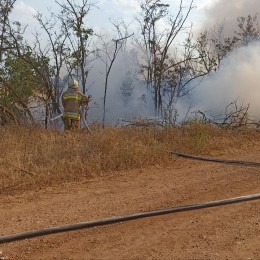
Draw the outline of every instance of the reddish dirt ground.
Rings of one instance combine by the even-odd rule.
[[[110,174],[80,183],[71,183],[61,184],[57,187],[46,188],[13,196],[1,196],[0,201],[0,214],[1,218],[0,229],[0,236],[15,234],[21,232],[88,221],[129,214],[198,203],[260,193],[260,175],[259,168],[214,163],[177,158],[171,167],[165,168],[161,167]],[[1,259],[140,259],[260,259],[260,200],[241,203],[147,218],[99,227],[39,237],[0,245]],[[256,149],[227,155],[222,158],[256,161],[260,161],[260,149]]]

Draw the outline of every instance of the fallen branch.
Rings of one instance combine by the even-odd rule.
[[[131,126],[134,127],[152,127],[161,126],[162,128],[163,124],[162,123],[152,119],[142,119],[134,121],[130,121],[121,119],[121,122],[128,123],[126,126],[127,127]]]

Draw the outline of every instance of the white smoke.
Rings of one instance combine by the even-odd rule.
[[[217,27],[222,24],[227,35],[233,34],[236,29],[237,31],[237,17],[246,17],[249,15],[254,16],[258,14],[260,10],[260,1],[258,0],[215,0],[212,4],[204,7],[204,18],[203,27],[210,28],[217,26]]]
[[[203,80],[201,84],[193,91],[192,100],[192,111],[201,110],[207,114],[215,116],[223,114],[228,104],[237,100],[238,104],[245,106],[250,103],[249,112],[251,116],[259,120],[260,118],[260,75],[259,71],[260,65],[260,44],[256,42],[234,50],[228,56],[222,60],[219,70],[217,72],[213,72]],[[225,37],[232,37],[238,28],[237,18],[258,15],[260,8],[260,0],[217,0],[208,5],[203,5],[204,19],[200,29],[211,29],[223,24]]]
[[[108,80],[106,103],[106,123],[111,124],[116,123],[119,119],[130,120],[134,117],[148,117],[152,115],[154,110],[154,106],[151,97],[151,93],[147,92],[143,82],[139,78],[137,62],[137,53],[133,48],[132,50],[119,52],[112,67]],[[93,100],[90,104],[89,113],[89,120],[94,121],[96,120],[101,121],[103,116],[103,102],[104,98],[106,65],[99,59],[95,61],[93,67],[90,71],[88,79],[88,83],[90,87],[87,93],[88,94],[92,95]],[[127,95],[129,96],[125,96],[124,97],[122,87],[125,83]],[[110,61],[108,59],[108,66]]]
[[[236,49],[222,61],[222,63],[218,71],[209,75],[194,91],[193,96],[195,105],[192,110],[200,109],[202,111],[210,113],[213,115],[218,115],[223,113],[227,105],[233,101],[237,100],[245,105],[250,103],[250,115],[260,120],[260,47],[260,43],[256,42],[244,47]]]
[[[253,117],[260,118],[260,74],[258,68],[260,71],[260,43],[255,43],[245,47],[241,47],[235,50],[226,57],[222,62],[218,71],[210,74],[193,92],[191,99],[180,100],[176,105],[177,111],[180,116],[180,120],[184,117],[189,109],[191,101],[192,107],[191,111],[201,110],[209,113],[213,115],[219,115],[223,113],[227,105],[233,101],[238,99],[240,103],[246,104],[250,103],[250,112]],[[139,81],[136,78],[133,83],[133,92],[126,102],[122,96],[121,86],[129,73],[134,75],[138,67],[136,62],[138,53],[130,52],[120,52],[113,66],[109,77],[107,93],[106,114],[106,122],[114,123],[121,118],[128,120],[135,116],[152,117],[154,114],[154,106],[152,98],[152,94],[147,92],[145,86]],[[204,27],[211,28],[224,22],[225,34],[231,36],[237,28],[237,18],[241,16],[255,15],[260,9],[260,0],[216,0],[213,5],[205,5],[204,12]],[[105,75],[106,69],[104,64],[100,60],[95,62],[92,70],[90,71],[88,79],[89,86],[93,84],[87,93],[93,96],[89,111],[89,121],[97,120],[101,121],[103,114],[103,102],[105,82]]]

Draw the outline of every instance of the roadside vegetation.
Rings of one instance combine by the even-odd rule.
[[[191,97],[191,93],[201,80],[208,76],[214,76],[222,65],[222,61],[233,51],[259,41],[260,33],[257,15],[245,14],[237,19],[237,29],[227,37],[222,26],[201,31],[195,35],[188,18],[195,9],[195,0],[189,0],[185,4],[180,0],[175,13],[171,13],[170,5],[161,0],[140,0],[140,11],[133,19],[133,25],[127,25],[125,20],[111,22],[115,33],[105,36],[103,32],[95,32],[93,28],[87,27],[89,14],[96,4],[89,0],[76,0],[55,1],[58,9],[45,17],[39,11],[34,18],[40,26],[37,32],[27,40],[27,26],[11,19],[16,0],[0,1],[0,166],[0,194],[31,190],[50,185],[62,184],[67,181],[81,181],[99,177],[114,172],[125,171],[158,165],[165,167],[175,163],[179,159],[169,155],[169,151],[173,151],[198,155],[222,156],[249,145],[255,146],[259,139],[259,119],[250,116],[249,104],[241,104],[239,99],[231,100],[223,108],[223,113],[212,115],[211,111],[191,111],[188,106],[183,126],[179,126],[181,120],[176,105],[183,97]],[[88,119],[88,114],[93,117],[90,121],[100,125],[91,125],[92,135],[87,132],[62,134],[58,131],[51,130],[53,119],[62,113],[60,98],[67,86],[69,79],[76,76],[83,94],[89,94],[95,88],[99,88],[99,98],[94,93],[92,104],[96,114],[92,116],[92,111],[85,107],[83,116]],[[150,109],[149,104],[152,100],[151,118],[158,118],[163,125],[146,125],[130,124],[126,127],[108,127],[113,123],[107,114],[114,111],[109,110],[106,101],[108,93],[112,96],[112,84],[114,66],[120,57],[120,53],[135,59],[134,67],[124,65],[127,69],[122,75],[117,91],[120,95],[113,96],[114,105],[120,104],[130,112],[136,102]],[[104,86],[88,82],[90,69],[95,72],[99,63],[103,63]],[[136,97],[132,92],[140,86],[148,94]],[[183,42],[177,37],[186,35]],[[117,106],[113,110],[121,111]],[[120,119],[129,120],[120,115]],[[161,24],[166,24],[162,31]]]
[[[84,181],[108,175],[112,172],[114,174],[124,171],[152,167],[156,165],[167,167],[178,162],[178,157],[169,155],[169,151],[199,155],[220,157],[224,155],[230,155],[234,151],[250,146],[254,147],[259,144],[260,130],[247,128],[231,129],[225,129],[196,121],[192,121],[181,127],[174,127],[162,128],[150,127],[142,128],[136,127],[116,128],[112,127],[106,128],[92,126],[92,135],[87,132],[63,134],[57,131],[46,131],[43,127],[9,126],[0,127],[0,194],[11,194],[56,185],[61,185],[66,182],[77,181]]]

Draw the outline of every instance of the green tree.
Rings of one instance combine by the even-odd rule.
[[[0,112],[1,124],[6,122],[7,124],[8,121],[6,117],[10,117],[16,121],[16,118],[21,116],[27,113],[33,122],[33,117],[31,113],[28,108],[28,98],[30,95],[30,88],[31,87],[27,88],[27,83],[23,84],[21,77],[23,77],[25,72],[29,74],[27,70],[28,68],[22,62],[15,54],[15,51],[20,42],[22,38],[21,34],[23,30],[21,26],[18,22],[10,23],[9,17],[12,11],[15,1],[16,0],[0,0]],[[26,85],[26,90],[22,91],[22,86],[23,86]],[[15,37],[16,41],[13,41]],[[21,72],[19,75],[19,70]],[[16,43],[17,45],[13,44]]]
[[[7,41],[7,32],[9,25],[9,17],[12,10],[16,1],[17,0],[0,0],[0,62],[2,62],[3,56],[3,55],[6,51],[10,49],[10,46],[8,46]]]

